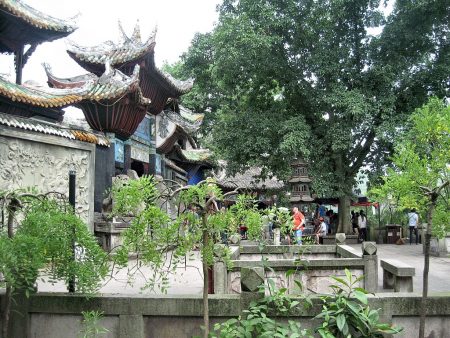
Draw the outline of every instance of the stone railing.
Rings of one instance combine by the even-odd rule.
[[[256,246],[250,246],[232,247],[232,268],[227,271],[225,263],[220,261],[214,264],[214,290],[216,294],[237,294],[242,292],[241,284],[245,284],[242,274],[242,269],[256,267],[261,268],[261,274],[264,281],[273,280],[277,288],[286,288],[290,294],[302,293],[331,293],[330,285],[335,283],[331,276],[344,277],[346,268],[356,277],[365,276],[358,286],[363,287],[370,292],[377,292],[378,270],[378,258],[376,254],[376,244],[372,242],[363,242],[362,247],[362,252],[358,253],[355,249],[345,245],[281,246],[267,246],[260,248]],[[302,290],[299,289],[299,282],[302,286]]]
[[[19,337],[74,338],[80,336],[82,311],[98,310],[104,313],[99,325],[109,330],[107,336],[114,338],[135,338],[154,337],[163,338],[200,336],[203,312],[202,299],[200,295],[178,295],[174,296],[154,295],[100,295],[87,299],[83,296],[52,293],[39,293],[28,298],[15,297],[10,320],[10,337]],[[373,309],[380,309],[380,320],[401,326],[405,329],[398,337],[417,337],[419,323],[420,297],[412,294],[384,293],[369,297],[369,306]],[[427,317],[425,337],[450,337],[450,295],[442,295],[436,296],[430,295],[427,304]],[[249,292],[238,295],[211,295],[209,302],[211,325],[239,315],[258,294]],[[313,306],[307,309],[301,304],[285,315],[276,316],[280,319],[298,320],[304,328],[310,328],[318,322],[310,320],[322,311],[320,299],[312,298]],[[0,304],[4,305],[5,290],[0,290]]]

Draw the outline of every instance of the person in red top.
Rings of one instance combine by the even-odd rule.
[[[300,212],[298,208],[294,206],[293,211],[293,229],[297,243],[298,245],[302,245],[302,234],[304,227],[305,221],[305,217],[302,212]]]

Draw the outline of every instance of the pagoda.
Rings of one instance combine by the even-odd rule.
[[[123,72],[124,74],[131,75],[136,64],[140,65],[141,69],[140,76],[140,85],[143,95],[151,101],[148,111],[151,114],[156,115],[160,113],[166,105],[169,98],[175,99],[191,90],[193,84],[193,80],[181,81],[174,79],[171,75],[160,70],[155,65],[154,56],[154,52],[156,33],[156,28],[146,41],[142,42],[140,32],[139,23],[137,23],[131,36],[127,37],[119,21],[118,25],[121,36],[121,40],[116,44],[111,41],[92,47],[81,47],[74,43],[72,43],[67,52],[79,65],[88,71],[100,76],[105,70],[106,61],[110,62],[111,66]]]
[[[297,159],[291,163],[292,172],[291,177],[289,181],[291,187],[291,191],[290,202],[293,207],[297,207],[301,210],[306,208],[305,207],[315,200],[311,195],[311,183],[312,181],[308,173],[308,164],[302,159]]]
[[[171,121],[178,118],[179,123],[182,119],[179,111],[163,112],[166,107],[180,98],[192,88],[193,80],[180,81],[155,67],[154,55],[156,28],[144,42],[141,38],[139,24],[136,25],[131,36],[126,35],[119,21],[120,40],[116,43],[108,41],[93,47],[83,47],[71,41],[67,53],[90,74],[65,79],[56,77],[46,65],[48,82],[51,87],[71,90],[80,89],[91,81],[106,79],[106,73],[111,81],[122,78],[123,85],[128,88],[127,95],[113,98],[109,102],[96,100],[83,101],[75,105],[83,111],[87,122],[93,130],[105,132],[111,144],[109,151],[97,151],[95,207],[96,212],[101,212],[104,192],[111,186],[112,177],[121,173],[127,173],[129,169],[135,170],[138,175],[151,174],[164,177],[173,167],[185,185],[189,180],[189,171],[194,177],[200,169],[210,165],[175,155],[174,139],[181,135],[184,143],[190,149],[181,149],[179,153],[195,151],[196,146],[181,125],[176,123],[178,132],[174,137],[161,148],[157,146],[157,131],[160,127],[157,121],[166,122],[167,114],[171,115]],[[133,83],[124,80],[128,76]]]

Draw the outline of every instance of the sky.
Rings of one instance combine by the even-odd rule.
[[[146,40],[156,25],[158,30],[156,35],[155,58],[157,66],[161,66],[165,61],[172,63],[178,60],[180,55],[187,50],[193,37],[196,32],[204,33],[212,30],[217,18],[216,7],[220,0],[129,0],[123,1],[113,0],[21,0],[25,3],[45,13],[60,19],[68,19],[80,14],[75,20],[78,29],[67,38],[82,46],[94,46],[105,41],[110,40],[117,42],[119,38],[118,22],[119,18],[125,31],[130,37],[132,33],[137,20],[139,20],[142,40]],[[41,63],[45,62],[49,63],[54,74],[59,77],[69,77],[87,73],[73,61],[66,52],[66,43],[65,38],[48,43],[44,43],[39,46],[28,61],[23,70],[23,82],[30,80],[45,83],[47,79]],[[12,56],[0,55],[0,75],[10,74],[10,80],[15,81],[14,65]]]

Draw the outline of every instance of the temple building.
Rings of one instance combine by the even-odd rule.
[[[216,177],[218,185],[222,188],[224,192],[232,191],[238,188],[240,192],[253,196],[256,202],[258,200],[258,207],[263,209],[264,208],[276,205],[280,195],[285,194],[285,186],[284,182],[274,177],[261,178],[261,168],[257,167],[252,167],[241,173],[238,173],[234,175],[228,175],[226,171],[226,161],[219,161],[220,165]],[[229,198],[224,204],[233,204],[236,197],[235,195]]]
[[[102,101],[97,100],[83,101],[75,105],[82,110],[89,125],[93,130],[104,132],[112,146],[106,151],[99,148],[97,152],[95,198],[95,212],[101,212],[104,192],[111,186],[112,177],[120,173],[125,173],[131,168],[140,175],[151,174],[171,179],[183,184],[194,182],[190,178],[202,176],[203,170],[212,166],[208,161],[209,151],[198,149],[190,134],[195,130],[194,124],[188,121],[194,117],[178,107],[178,99],[192,88],[193,80],[181,81],[175,79],[155,66],[154,53],[156,30],[146,40],[142,41],[138,23],[130,37],[125,34],[119,21],[119,29],[122,39],[117,43],[109,41],[93,47],[82,47],[72,42],[67,51],[76,62],[90,73],[80,76],[64,79],[56,77],[47,66],[48,84],[53,87],[69,90],[79,90],[89,82],[98,80],[103,83],[115,82],[108,85],[118,85],[118,81],[122,81],[123,86],[130,89],[125,96],[121,95]],[[127,77],[133,80],[133,84],[125,81]]]
[[[16,70],[16,84],[0,76],[0,189],[13,189],[35,186],[42,191],[56,190],[67,195],[69,171],[77,171],[77,210],[93,229],[94,212],[101,214],[106,190],[111,187],[113,177],[134,170],[138,176],[149,174],[171,179],[180,184],[194,183],[203,178],[203,171],[212,167],[211,155],[208,150],[198,148],[193,136],[203,120],[202,114],[194,114],[178,106],[178,99],[192,88],[193,80],[179,81],[155,67],[154,54],[156,30],[142,43],[138,24],[129,38],[118,23],[122,38],[117,44],[109,41],[98,46],[87,48],[71,43],[67,53],[79,64],[87,70],[86,74],[70,78],[62,78],[52,73],[49,65],[44,66],[50,87],[41,86],[35,83],[21,83],[23,65],[40,43],[66,37],[77,28],[74,24],[51,17],[28,6],[21,1],[0,0],[0,52],[14,54]],[[89,128],[64,124],[64,107],[73,106],[81,109]]]
[[[75,171],[77,176],[76,205],[76,212],[93,228],[94,211],[92,207],[94,199],[94,168],[96,148],[108,149],[110,143],[102,134],[83,130],[77,127],[62,125],[64,114],[63,108],[92,98],[99,88],[98,83],[92,82],[78,90],[68,90],[52,89],[31,83],[21,84],[23,66],[38,44],[70,35],[76,28],[73,24],[53,18],[30,7],[19,1],[0,0],[0,52],[14,54],[16,70],[16,84],[0,76],[0,190],[12,190],[33,187],[42,192],[54,191],[68,195],[68,171]]]

